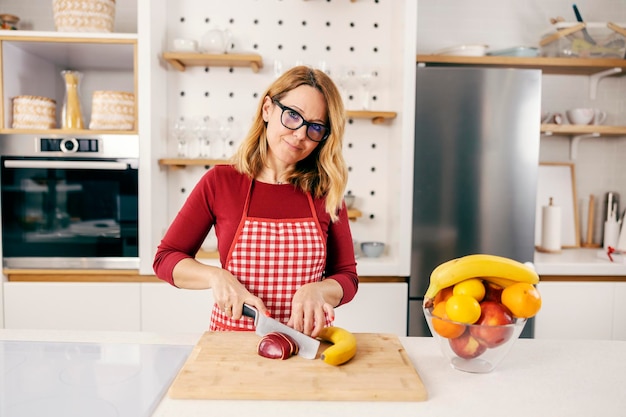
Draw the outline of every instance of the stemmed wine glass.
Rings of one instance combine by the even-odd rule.
[[[357,77],[361,87],[361,106],[363,110],[370,110],[371,103],[372,91],[376,84],[379,80],[380,72],[377,68],[372,68],[368,67],[361,70]]]
[[[172,134],[177,142],[177,156],[183,158],[188,156],[188,151],[187,132],[188,128],[187,123],[182,116],[176,119],[175,119],[172,125]]]
[[[210,145],[209,124],[210,116],[200,116],[195,119],[193,126],[193,131],[198,143],[198,158],[205,158],[209,157],[210,153]]]
[[[231,137],[233,117],[231,116],[226,119],[221,121],[219,128],[219,135],[222,141],[222,153],[221,158],[227,158],[228,156],[229,141]]]
[[[353,96],[357,81],[357,74],[356,70],[352,67],[341,67],[337,76],[337,81],[341,96],[345,107],[348,108],[349,107],[349,103]]]

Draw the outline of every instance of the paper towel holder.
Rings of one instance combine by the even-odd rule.
[[[554,198],[550,195],[548,206],[544,206],[542,212],[542,235],[541,244],[536,246],[535,248],[537,252],[548,253],[560,253],[562,250],[562,244],[560,243],[561,227],[561,214],[560,207],[554,206]],[[557,242],[551,242],[557,244],[555,245],[559,247],[552,247],[546,243],[545,232],[545,228],[549,226],[546,225],[546,218],[549,209],[557,210],[556,214],[557,218],[554,220],[554,214],[551,216],[552,220],[557,222],[555,224],[556,228],[555,232],[558,236]]]

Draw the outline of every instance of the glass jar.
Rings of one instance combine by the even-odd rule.
[[[80,100],[80,83],[82,79],[82,73],[77,71],[65,70],[60,72],[65,82],[65,96],[62,111],[62,128],[67,129],[84,129],[84,122],[82,114],[82,108]]]

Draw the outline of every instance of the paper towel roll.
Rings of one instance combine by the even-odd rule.
[[[541,247],[544,251],[557,252],[561,250],[561,207],[550,204],[549,206],[542,206],[542,224]]]

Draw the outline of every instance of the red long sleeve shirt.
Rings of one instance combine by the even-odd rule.
[[[243,214],[244,205],[251,182],[250,178],[237,172],[232,166],[216,166],[207,172],[196,185],[172,223],[158,247],[153,266],[156,275],[161,279],[174,285],[172,273],[175,265],[182,259],[195,257],[211,227],[215,227],[221,264],[225,266],[226,258]],[[351,301],[358,290],[358,279],[352,238],[345,206],[340,210],[338,221],[332,223],[325,209],[325,198],[313,200],[319,223],[327,243],[327,257],[324,277],[336,280],[343,289],[343,296],[340,305]],[[311,213],[306,194],[289,184],[281,185],[268,184],[255,181],[252,187],[248,213],[250,216],[276,219],[309,217]]]

